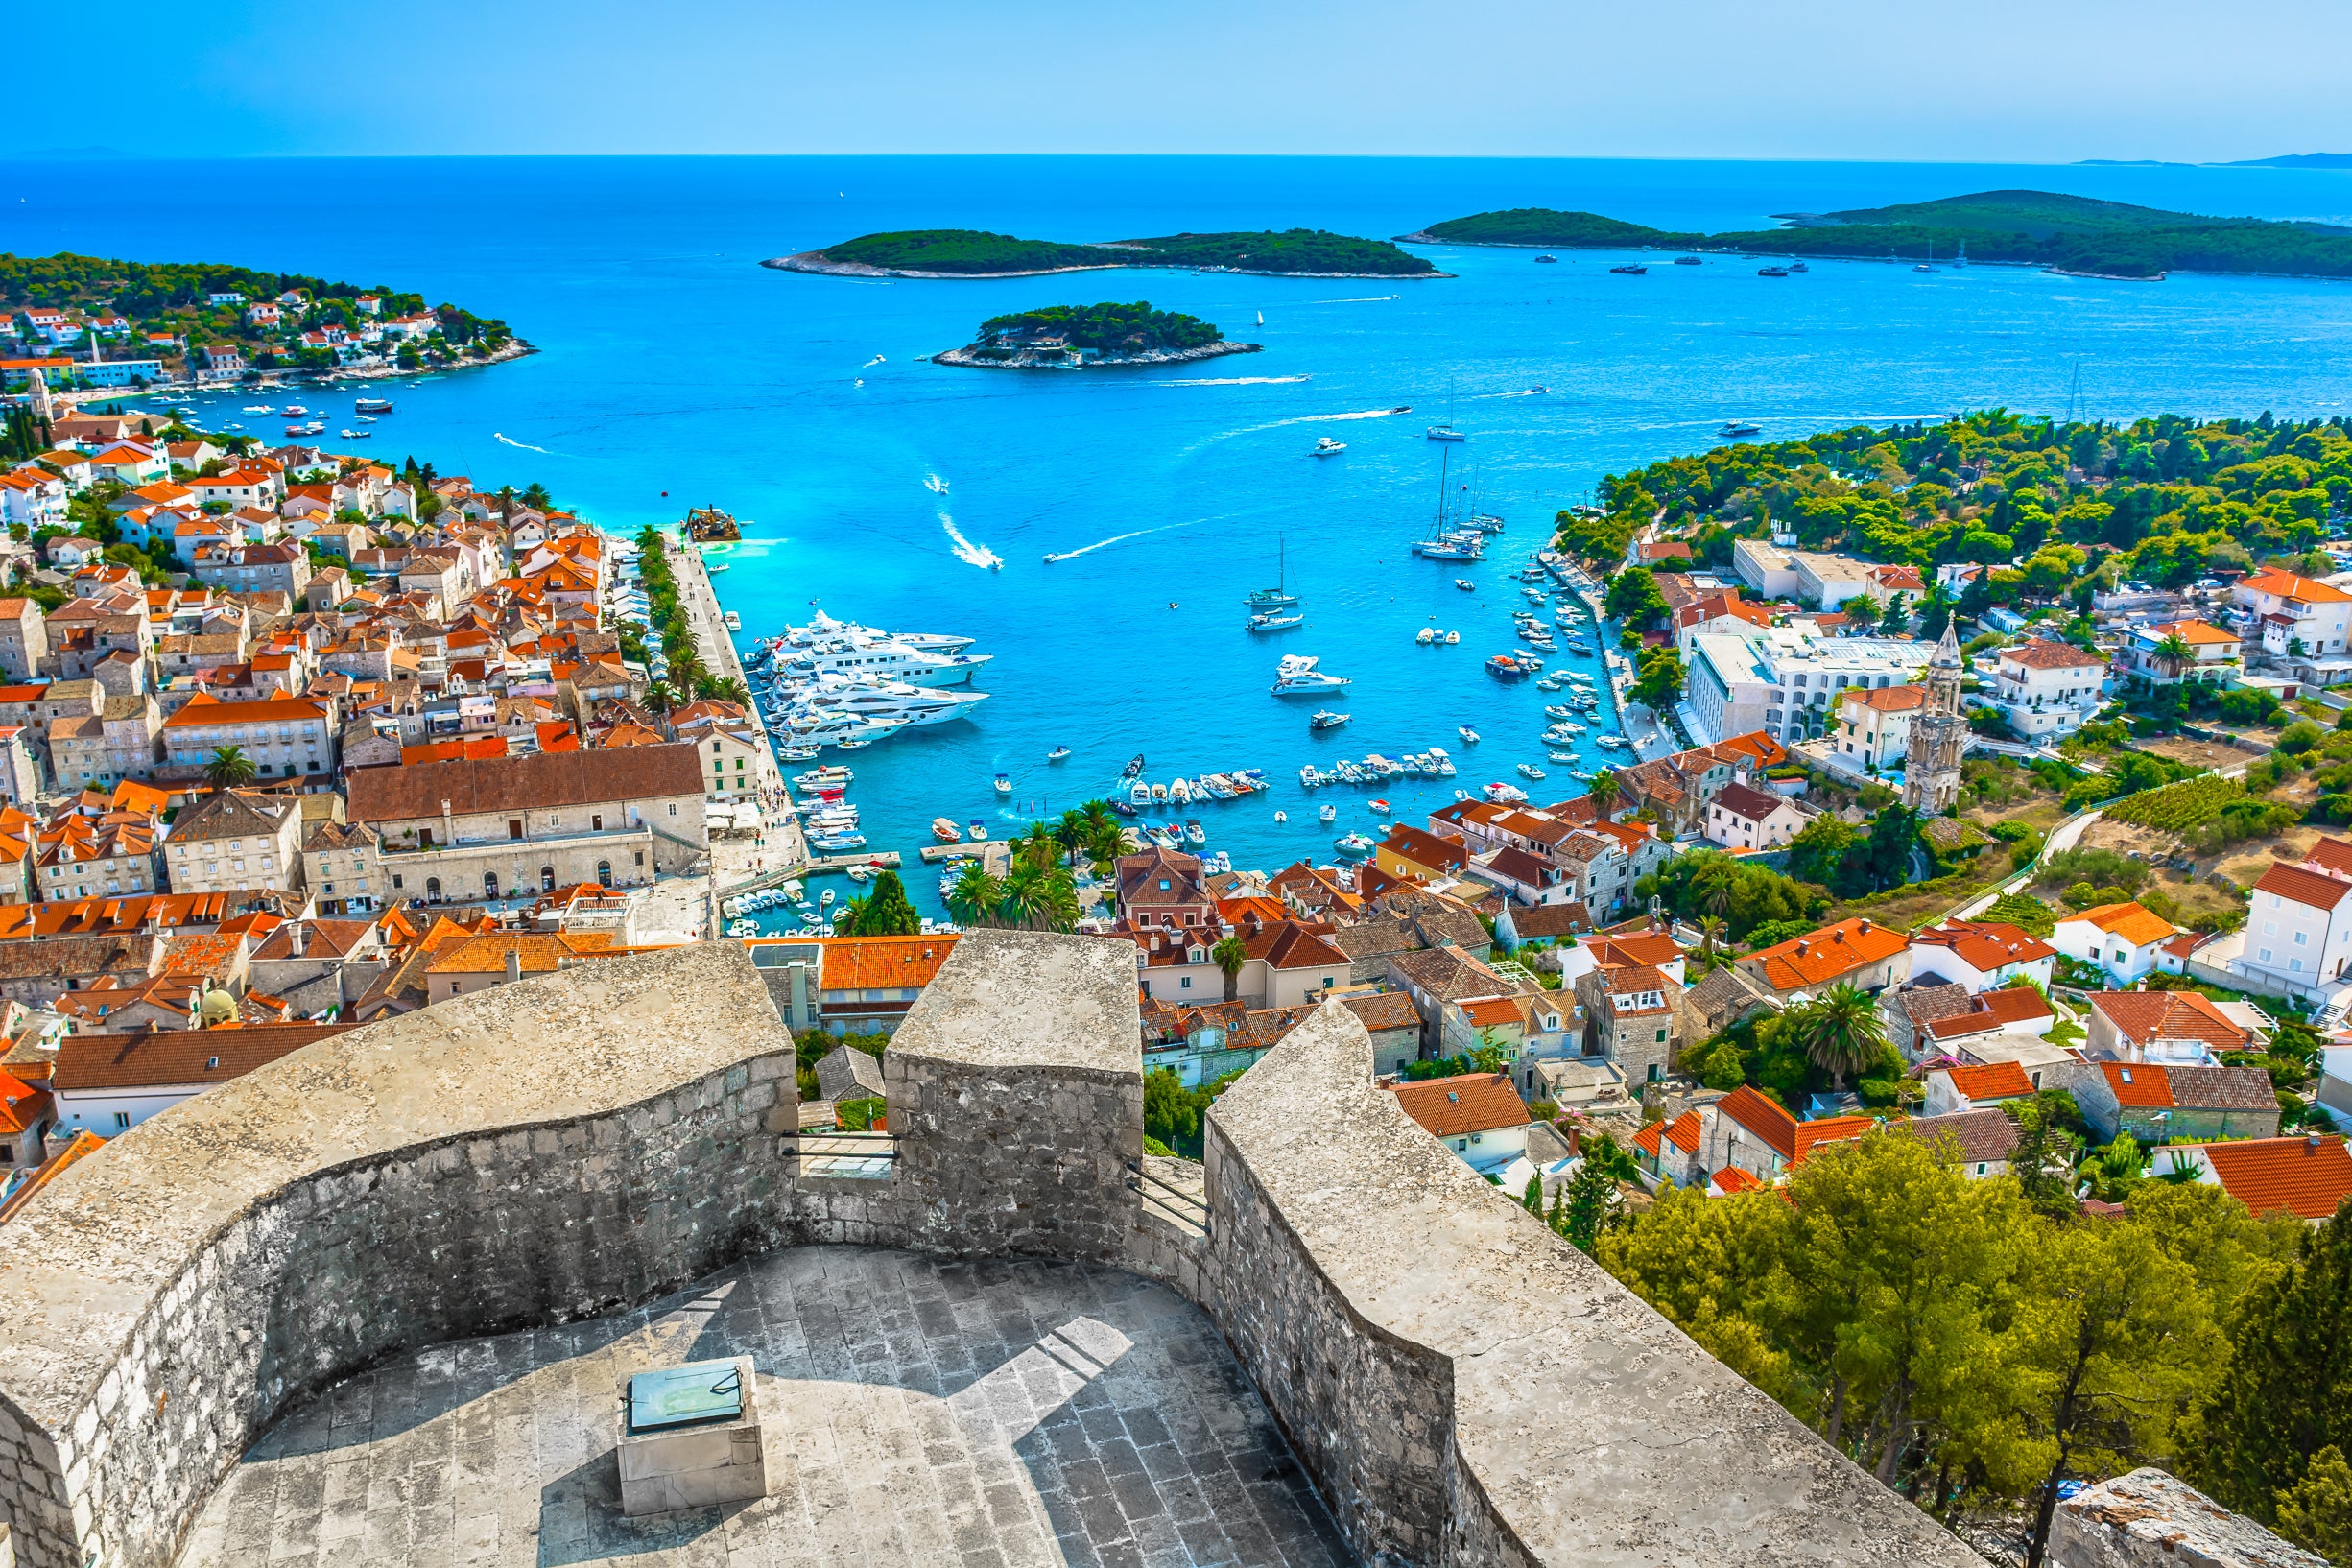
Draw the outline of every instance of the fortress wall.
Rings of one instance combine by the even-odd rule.
[[[32,1568],[80,1568],[90,1552],[110,1568],[167,1564],[216,1480],[291,1402],[385,1355],[442,1341],[588,1316],[653,1297],[789,1236],[782,1129],[792,1126],[794,1090],[790,1046],[741,947],[715,944],[609,962],[477,994],[318,1044],[123,1133],[102,1156],[67,1170],[9,1229],[0,1302],[17,1347],[0,1392],[0,1499]]]

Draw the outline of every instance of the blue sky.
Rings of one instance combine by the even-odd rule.
[[[98,144],[180,154],[1087,152],[1758,157],[2054,161],[2099,157],[2214,160],[2352,148],[2352,9],[2336,0],[2282,0],[2252,12],[2174,0],[1985,0],[1927,6],[1895,0],[917,0],[648,5],[593,0],[390,0],[363,7],[226,0],[194,11],[135,0],[108,14],[114,36],[151,40],[153,98],[169,121],[151,135],[123,125],[13,127],[0,141],[11,150]]]

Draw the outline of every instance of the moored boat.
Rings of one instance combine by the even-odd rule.
[[[1012,785],[1009,775],[999,772],[994,777],[993,784],[996,793],[1001,796],[1008,796],[1011,793]]]
[[[962,831],[953,820],[944,817],[935,818],[932,827],[935,838],[943,843],[959,843],[962,839]]]

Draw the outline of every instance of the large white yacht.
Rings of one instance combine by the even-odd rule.
[[[787,725],[798,729],[797,720],[804,717],[818,722],[896,722],[913,726],[950,722],[987,699],[988,693],[948,691],[870,677],[825,676],[796,692],[784,711]]]
[[[1277,677],[1271,689],[1272,694],[1278,696],[1319,695],[1339,689],[1350,683],[1349,677],[1334,676],[1317,669],[1318,659],[1313,656],[1292,654],[1283,656],[1278,666]]]
[[[898,638],[869,634],[861,630],[816,641],[782,662],[787,680],[803,680],[825,675],[873,676],[927,686],[968,684],[977,671],[994,656],[985,653],[943,653],[916,648]]]
[[[966,648],[976,639],[965,636],[918,632],[891,632],[841,620],[820,611],[805,626],[786,626],[783,636],[785,642],[795,648],[808,648],[820,641],[849,633],[896,642],[919,652],[935,653],[955,653]]]

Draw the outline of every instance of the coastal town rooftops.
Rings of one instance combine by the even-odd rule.
[[[1420,1029],[1421,1020],[1409,996],[1403,992],[1384,992],[1341,997],[1340,1001],[1369,1033]]]
[[[2237,586],[2242,589],[2314,604],[2352,603],[2352,595],[2324,582],[2274,568],[2265,568],[2240,580]]]
[[[1962,1165],[2008,1160],[2018,1140],[2018,1125],[1998,1107],[1987,1107],[1942,1115],[1889,1123],[1889,1131],[1920,1139],[1933,1147],[1948,1151]]]
[[[2284,1211],[2313,1222],[2331,1218],[2352,1193],[2352,1156],[2342,1136],[2315,1135],[2237,1141],[2198,1146],[2221,1186],[2258,1216]]]
[[[825,991],[918,988],[930,985],[960,939],[954,936],[907,936],[903,937],[849,937],[820,938],[820,986]]]
[[[2158,641],[2176,635],[2193,647],[2239,644],[2241,638],[2198,618],[2172,622],[2150,625],[2144,630],[2143,636]]]
[[[255,701],[227,702],[209,693],[201,692],[164,721],[164,728],[171,729],[235,725],[289,723],[324,720],[328,713],[323,706],[307,699],[278,695]]]
[[[271,1063],[316,1041],[347,1032],[358,1025],[338,1023],[235,1025],[210,1029],[167,1029],[126,1034],[67,1035],[60,1043],[51,1084],[61,1091],[191,1086],[223,1082]]]
[[[2031,669],[2056,670],[2105,666],[2109,661],[2105,656],[2086,652],[2068,644],[2036,638],[2017,646],[2000,649],[1998,656],[2003,663],[2014,663]]]
[[[2267,1073],[2259,1068],[2183,1066],[2145,1063],[2099,1062],[2098,1067],[2119,1105],[2127,1108],[2175,1108],[2262,1110],[2277,1108],[2276,1093]]]
[[[1966,1100],[1982,1103],[2031,1096],[2037,1091],[2021,1067],[2012,1061],[1982,1066],[1959,1065],[1933,1069],[1929,1076],[1944,1075],[1958,1094]]]
[[[1401,822],[1390,823],[1387,838],[1379,847],[1392,855],[1432,870],[1461,870],[1466,864],[1467,857],[1463,844]]]
[[[215,792],[175,820],[168,840],[173,844],[251,837],[273,837],[282,826],[289,812],[299,813],[300,806],[297,798],[281,796],[266,796],[236,790]]]
[[[1636,932],[1627,934],[1597,934],[1582,943],[1600,968],[1644,966],[1660,969],[1686,957],[1684,951],[1669,935]],[[1514,912],[1515,923],[1520,916]]]
[[[1508,1073],[1467,1075],[1392,1085],[1401,1108],[1426,1130],[1440,1138],[1524,1127],[1532,1120],[1528,1108],[1518,1095]]]
[[[1715,798],[1714,804],[1736,818],[1751,821],[1761,821],[1787,803],[1787,797],[1736,781],[1722,788]]]
[[[2307,851],[2305,864],[2337,876],[2352,878],[2352,843],[2323,835]]]
[[[2019,1024],[2043,1024],[2055,1019],[2050,1005],[2041,992],[2030,986],[2020,986],[1966,997],[1966,1007],[1940,1012],[1921,1024],[1929,1037],[1938,1042],[2000,1032]]]
[[[1755,953],[1741,962],[1760,971],[1776,990],[1788,990],[1810,985],[1825,984],[1906,951],[1910,938],[1865,916],[1840,922]]]
[[[1844,704],[1867,707],[1880,712],[1904,712],[1923,708],[1927,700],[1927,693],[1924,687],[1907,684],[1881,688],[1849,688],[1841,696]]]
[[[1596,970],[1596,982],[1602,994],[1608,1002],[1611,1013],[1619,1019],[1671,1011],[1671,1007],[1666,998],[1667,978],[1659,969],[1646,965]]]
[[[677,744],[476,759],[462,759],[357,770],[346,776],[349,820],[371,822],[438,818],[445,806],[455,816],[701,795],[701,763],[693,744]]]
[[[2164,990],[2093,993],[2088,999],[2092,1008],[2107,1018],[2126,1040],[2143,1047],[2156,1040],[2196,1039],[2219,1051],[2245,1049],[2249,1037],[2245,1031],[2221,1013],[2215,1004],[2198,992]]]
[[[1698,1153],[1702,1138],[1702,1122],[1695,1111],[1684,1111],[1671,1123],[1653,1122],[1643,1128],[1633,1140],[1637,1149],[1655,1157],[1661,1155],[1666,1145],[1670,1143],[1687,1153]]]
[[[2281,862],[2274,862],[2267,868],[2254,886],[2253,894],[2274,894],[2287,901],[2312,908],[2332,910],[2352,894],[2352,882]]]
[[[1715,1110],[1760,1139],[1787,1161],[1794,1163],[1796,1150],[1795,1133],[1797,1122],[1785,1108],[1748,1085],[1741,1084],[1715,1105]]]
[[[1913,933],[1912,941],[1916,946],[1943,948],[1975,969],[1989,973],[2007,964],[2031,962],[2055,956],[2055,949],[2016,926],[2002,922],[1948,920],[1941,925]]]
[[[1122,856],[1116,863],[1119,900],[1122,908],[1129,905],[1207,904],[1211,902],[1202,883],[1200,858],[1156,847],[1133,855]]]
[[[2177,928],[2136,902],[2096,906],[2060,919],[2059,924],[2086,922],[2132,946],[2143,946],[2166,940],[2176,933]]]

